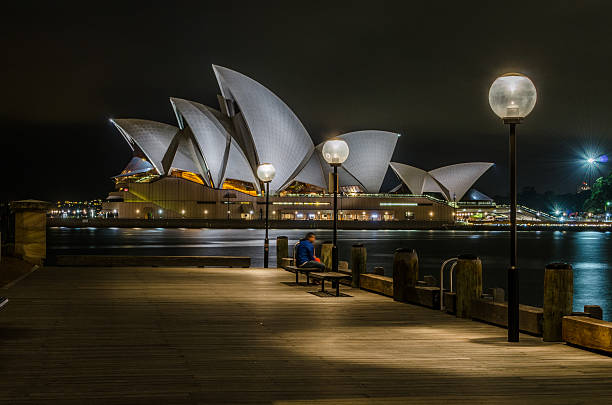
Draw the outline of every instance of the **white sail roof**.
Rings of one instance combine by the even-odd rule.
[[[139,147],[160,175],[166,174],[170,167],[164,167],[162,161],[174,137],[179,130],[179,128],[159,122],[137,119],[116,119],[118,120],[110,120],[123,136],[132,141]]]
[[[256,178],[243,152],[234,139],[232,139],[228,155],[227,163],[221,180],[217,187],[221,187],[226,179],[232,179],[252,183],[257,190],[260,191],[260,183]]]
[[[206,169],[201,167],[197,155],[198,151],[192,141],[187,135],[187,133],[180,133],[177,135],[178,139],[176,141],[178,142],[177,147],[171,166],[173,168],[200,174],[206,180]]]
[[[253,140],[255,146],[258,163],[272,163],[276,170],[276,175],[270,186],[271,192],[275,193],[290,180],[292,176],[313,150],[314,146],[310,137],[301,122],[289,107],[277,96],[261,84],[242,74],[220,66],[213,65],[213,69],[217,78],[223,97],[235,101],[241,111]]]
[[[431,171],[428,173],[449,190],[448,199],[453,200],[460,201],[465,194],[474,183],[494,164],[487,162],[473,162],[469,163],[463,163],[446,166]]]
[[[403,183],[406,185],[413,194],[421,195],[424,191],[425,180],[429,175],[426,171],[413,166],[395,162],[389,162],[392,169]]]
[[[395,162],[391,162],[390,165],[393,170],[404,184],[409,188],[412,193],[420,195],[426,192],[439,192],[446,198],[448,198],[448,191],[434,178],[426,171],[413,166]]]
[[[227,162],[226,150],[229,145],[230,135],[224,127],[206,106],[195,102],[176,98],[171,98],[171,102],[177,114],[177,119],[179,123],[190,128],[199,147],[199,151],[202,155],[211,177],[214,187],[220,187],[225,166]]]
[[[320,160],[317,156],[317,151],[314,151],[305,165],[298,173],[293,180],[323,188],[326,188],[326,184],[327,184],[321,164]]]

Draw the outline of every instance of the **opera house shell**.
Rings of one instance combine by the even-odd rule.
[[[230,69],[212,65],[220,90],[218,109],[180,98],[169,98],[176,117],[176,125],[138,119],[112,119],[111,121],[132,149],[134,157],[120,174],[114,177],[119,189],[109,197],[111,202],[151,202],[160,213],[164,204],[160,202],[193,198],[186,195],[171,196],[167,193],[185,193],[176,188],[159,191],[146,190],[144,185],[157,183],[165,179],[180,180],[209,191],[234,190],[250,196],[261,196],[263,188],[256,175],[257,166],[263,163],[273,163],[277,173],[270,185],[270,195],[278,197],[288,195],[325,195],[328,185],[330,168],[321,155],[322,144],[316,145],[295,113],[274,93],[253,79]],[[437,192],[441,200],[459,201],[470,187],[492,164],[488,163],[466,163],[444,167],[429,172],[400,163],[391,162],[399,134],[380,130],[362,130],[338,136],[348,143],[350,151],[348,159],[339,169],[339,179],[343,193],[360,196],[379,194],[389,167],[414,196]],[[121,191],[131,193],[120,198]]]

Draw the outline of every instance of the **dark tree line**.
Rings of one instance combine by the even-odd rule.
[[[553,213],[558,210],[565,213],[576,212],[590,212],[594,214],[600,214],[606,212],[612,213],[612,172],[606,176],[598,178],[592,185],[591,190],[574,193],[559,194],[549,191],[542,193],[538,193],[534,187],[524,187],[519,193],[517,197],[519,204],[527,206],[531,208],[546,212]],[[498,203],[509,203],[508,196],[496,196],[495,199]]]
[[[595,213],[612,212],[612,172],[608,175],[597,179],[592,186],[590,196],[584,203],[584,210]]]

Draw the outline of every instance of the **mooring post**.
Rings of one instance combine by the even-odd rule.
[[[288,236],[278,236],[276,242],[276,258],[277,268],[282,268],[282,259],[289,257],[288,240]]]
[[[472,312],[472,306],[473,302],[482,296],[482,265],[481,261],[477,256],[470,254],[459,255],[455,268],[456,292],[456,316],[462,318],[471,318]]]
[[[418,278],[418,256],[416,250],[409,248],[399,248],[394,252],[393,271],[393,294],[394,300],[405,302],[408,288],[413,288],[416,286]]]
[[[326,266],[326,270],[330,271],[332,267],[332,253],[333,243],[330,241],[324,241],[321,245],[321,250],[320,259],[322,263]]]
[[[33,264],[41,265],[46,257],[46,215],[51,206],[49,202],[34,200],[23,200],[10,202],[10,208],[15,214],[15,254],[24,260]]]
[[[379,266],[375,266],[377,267],[374,267],[373,272],[374,274],[384,276],[384,267]]]
[[[562,341],[562,318],[567,315],[571,314],[573,303],[573,269],[570,263],[552,263],[547,265],[545,269],[544,280],[543,315],[543,341]]]
[[[352,288],[359,288],[360,284],[360,274],[366,273],[367,252],[366,248],[363,244],[359,243],[360,244],[353,244],[351,251],[351,258],[352,280]]]

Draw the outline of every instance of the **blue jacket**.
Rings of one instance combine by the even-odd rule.
[[[310,261],[314,260],[314,247],[312,243],[308,240],[304,239],[305,240],[301,240],[297,247],[296,255],[296,259],[298,266]]]

